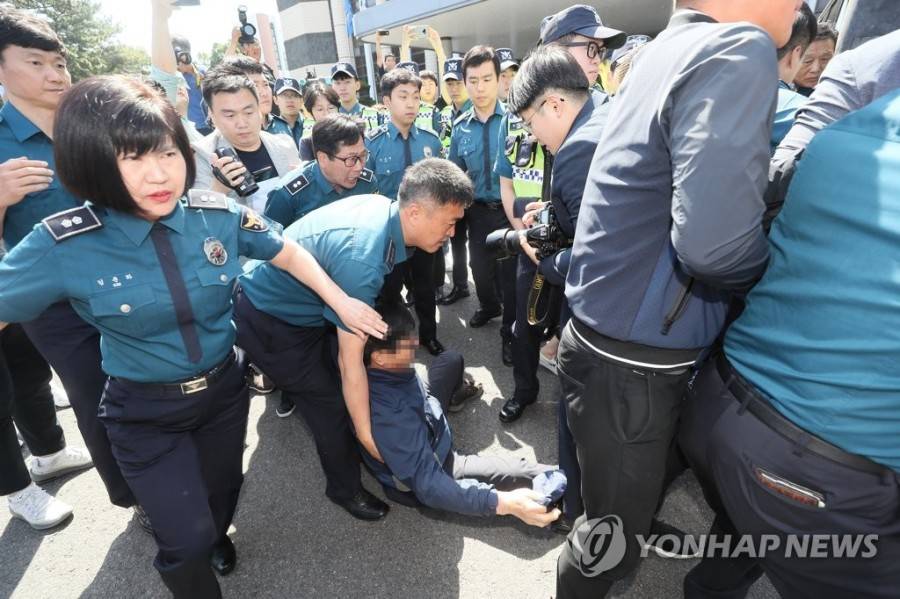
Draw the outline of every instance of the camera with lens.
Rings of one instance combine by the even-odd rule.
[[[178,63],[189,65],[192,63],[192,57],[190,53],[190,50],[176,45],[173,49]]]
[[[252,173],[248,170],[244,173],[243,177],[239,183],[235,185],[223,174],[219,168],[213,168],[213,176],[224,185],[235,190],[239,197],[246,197],[251,195],[258,191],[259,187]],[[218,157],[231,156],[234,162],[241,163],[236,153],[232,148],[223,146],[216,149],[215,153]]]
[[[552,203],[547,203],[537,214],[537,222],[530,228],[523,230],[517,230],[509,228],[499,229],[489,234],[486,239],[486,248],[500,258],[506,258],[517,254],[521,251],[520,238],[524,237],[527,243],[536,249],[540,259],[550,256],[571,245],[571,241],[560,228]]]
[[[257,31],[256,27],[252,24],[248,22],[247,15],[247,7],[242,5],[238,7],[238,14],[240,25],[239,29],[240,33],[239,43],[246,44],[254,42]]]

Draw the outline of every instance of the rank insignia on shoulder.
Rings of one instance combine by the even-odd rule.
[[[373,140],[383,134],[387,132],[388,128],[387,126],[382,126],[369,130],[366,134],[367,140]]]
[[[54,214],[41,221],[56,242],[93,230],[101,228],[102,224],[90,207],[82,206]]]
[[[371,183],[373,179],[374,174],[372,170],[364,168],[361,172],[358,178],[363,181]]]
[[[188,193],[188,198],[187,205],[191,208],[227,210],[229,209],[228,199],[226,195],[212,190],[190,189]]]
[[[473,113],[473,109],[468,109],[462,113],[454,120],[453,124],[454,126],[470,118]]]
[[[294,179],[285,185],[285,189],[293,196],[303,189],[309,185],[309,181],[302,173]]]
[[[248,231],[257,232],[264,232],[269,230],[269,227],[267,219],[263,218],[255,211],[246,207],[242,207],[241,228]]]

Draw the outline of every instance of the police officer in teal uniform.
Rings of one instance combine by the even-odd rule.
[[[292,94],[294,97],[293,101],[296,105],[298,112],[293,115],[293,124],[284,115],[285,111],[278,115],[273,114],[266,129],[270,133],[287,135],[292,138],[298,148],[304,132],[304,122],[299,109],[302,102],[303,91],[300,82],[293,78],[279,78],[275,81],[274,92],[276,105],[284,101],[284,94]]]
[[[316,159],[289,173],[279,182],[279,186],[269,194],[264,215],[286,227],[315,209],[350,195],[378,193],[378,183],[371,169],[365,168],[367,153],[364,137],[364,125],[348,115],[334,114],[319,121],[314,125],[311,139],[316,150]]]
[[[352,115],[362,119],[365,123],[367,130],[373,130],[381,124],[381,115],[373,108],[362,105],[359,101],[360,82],[355,67],[349,63],[339,62],[332,66],[331,71],[332,87],[339,97],[341,102],[340,113]]]
[[[69,89],[71,81],[66,65],[66,51],[61,42],[45,21],[16,9],[0,8],[0,60],[2,67],[0,80],[5,87],[5,103],[0,111],[0,168],[7,183],[0,194],[0,235],[8,251],[17,246],[43,218],[60,211],[76,207],[81,203],[61,185],[55,169],[52,129],[61,90]],[[101,367],[99,332],[75,313],[67,302],[58,302],[23,326],[29,339],[55,370],[64,386],[77,420],[78,427],[107,491],[111,503],[121,507],[135,506],[140,518],[134,495],[123,477],[112,453],[105,429],[95,415],[106,378]],[[34,68],[33,62],[40,62],[41,68]],[[17,181],[31,184],[22,186]]]
[[[313,434],[326,479],[326,497],[358,519],[371,520],[384,518],[389,506],[367,491],[360,482],[360,457],[354,434],[365,450],[377,458],[379,453],[372,439],[367,385],[363,357],[365,341],[347,332],[343,321],[316,293],[270,265],[250,263],[242,279],[235,310],[238,343],[285,394],[290,394]],[[359,195],[339,200],[312,212],[286,229],[283,235],[305,247],[348,294],[372,305],[381,291],[385,276],[408,257],[408,245],[433,253],[452,234],[455,223],[471,199],[471,185],[461,170],[446,161],[428,158],[408,169],[395,201],[379,195]]]
[[[438,136],[431,129],[421,129],[415,125],[420,99],[421,79],[410,69],[402,66],[409,63],[403,63],[382,77],[380,85],[382,100],[390,113],[390,123],[368,134],[369,166],[377,175],[382,194],[396,200],[402,178],[407,169],[420,160],[441,156],[442,145]],[[408,288],[412,291],[420,327],[419,343],[433,355],[439,355],[444,349],[437,337],[435,291],[437,284],[435,277],[435,254],[420,250],[414,253],[404,268],[396,269],[385,283],[384,295],[398,301],[405,274]]]
[[[415,121],[415,125],[421,130],[427,129],[438,134],[440,130],[441,121],[440,112],[433,104],[429,104],[423,101],[420,101],[417,114]],[[417,63],[410,61],[405,61],[400,63],[395,67],[406,70],[418,77],[419,75],[419,67]]]
[[[58,177],[75,196],[93,198],[87,204],[46,217],[0,264],[0,322],[28,321],[54,302],[68,301],[83,319],[100,331],[104,371],[109,377],[97,414],[106,426],[114,455],[132,491],[151,519],[159,549],[154,565],[175,597],[221,597],[214,569],[224,576],[234,568],[237,556],[227,534],[242,482],[242,457],[249,401],[242,353],[233,351],[232,294],[241,255],[269,261],[320,290],[353,325],[366,323],[360,333],[377,332],[378,315],[340,291],[305,250],[282,239],[279,226],[214,192],[191,190],[185,204],[180,199],[193,180],[195,169],[189,141],[174,107],[150,87],[127,78],[107,77],[81,81],[62,101],[54,131]]]
[[[511,338],[515,312],[514,293],[503,294],[504,289],[515,289],[515,261],[509,260],[498,261],[485,247],[485,238],[492,231],[510,226],[501,202],[499,177],[494,171],[494,162],[500,144],[505,142],[505,132],[500,129],[506,109],[497,97],[499,84],[500,62],[495,50],[486,46],[475,46],[466,53],[461,71],[474,107],[458,117],[454,124],[449,154],[448,158],[465,170],[472,180],[475,190],[475,201],[467,214],[470,240],[471,264],[479,306],[468,322],[472,328],[482,327],[492,319],[502,315],[501,337],[505,340]]]

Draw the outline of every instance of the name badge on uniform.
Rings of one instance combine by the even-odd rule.
[[[222,266],[227,262],[228,256],[227,251],[221,241],[213,237],[211,237],[204,240],[203,247],[204,252],[209,262],[216,266]]]
[[[433,154],[431,147],[427,146],[423,148],[423,153],[425,157],[426,158],[430,158],[434,155]]]

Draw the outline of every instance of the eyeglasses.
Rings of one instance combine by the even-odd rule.
[[[527,133],[532,134],[533,132],[532,126],[532,122],[534,118],[542,109],[548,100],[549,99],[545,98],[534,111],[531,116],[528,120],[523,119],[522,127]]]
[[[369,153],[367,150],[365,150],[359,154],[346,157],[342,157],[332,154],[328,154],[330,158],[342,161],[345,166],[349,168],[355,167],[357,163],[365,164],[367,160]]]
[[[600,55],[601,59],[605,58],[606,52],[607,49],[603,46],[595,41],[588,41],[584,42],[578,42],[558,43],[558,45],[565,47],[586,47],[586,54],[589,59],[593,59]]]

